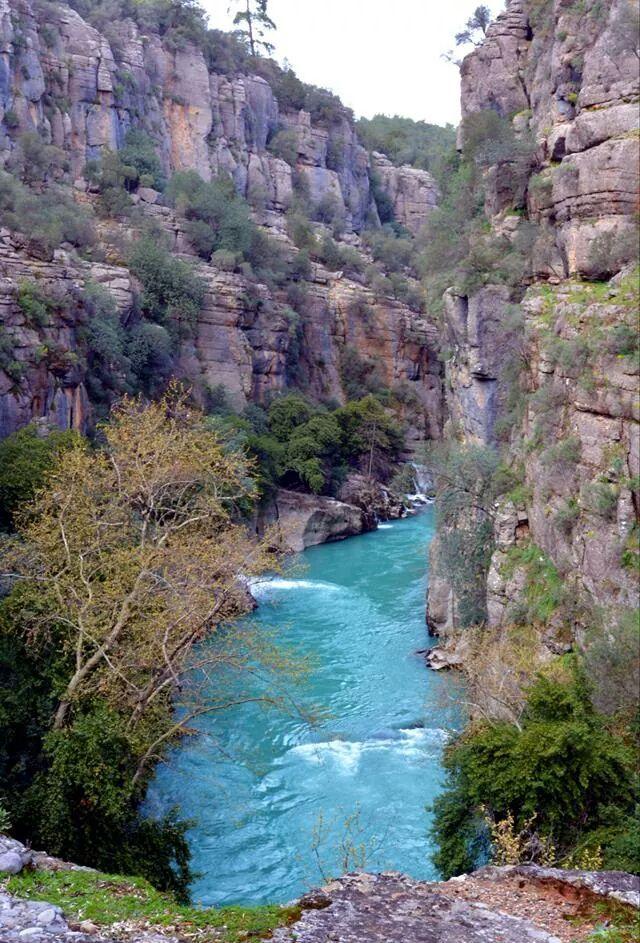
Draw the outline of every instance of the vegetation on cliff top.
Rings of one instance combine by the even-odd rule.
[[[117,875],[76,871],[26,871],[9,879],[7,890],[18,897],[49,902],[62,908],[67,917],[80,922],[87,919],[100,928],[123,922],[156,928],[161,932],[166,926],[185,936],[196,935],[204,943],[234,943],[251,938],[268,936],[274,928],[294,922],[300,913],[296,908],[272,906],[252,907],[197,908],[178,904],[170,894],[158,892],[146,880]]]

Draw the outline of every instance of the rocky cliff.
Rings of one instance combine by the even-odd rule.
[[[595,926],[632,926],[640,901],[640,879],[621,871],[597,872],[524,866],[488,867],[443,883],[420,882],[396,873],[345,875],[306,895],[279,913],[270,907],[273,932],[255,930],[250,937],[290,943],[328,943],[338,939],[347,943],[389,943],[390,939],[412,943],[577,943],[592,940]],[[107,876],[31,850],[15,840],[0,835],[0,870],[9,878],[8,889],[0,888],[0,929],[4,943],[19,941],[73,943],[104,943],[128,940],[132,943],[185,943],[196,934],[207,941],[247,939],[247,934],[223,927],[214,910],[201,909],[196,930],[192,914],[157,894],[149,899],[149,886],[139,881],[135,888],[126,877]],[[99,903],[107,890],[113,902],[111,918],[101,912]],[[66,903],[63,908],[47,901],[46,886],[51,894],[62,891]],[[20,874],[15,887],[9,875]],[[122,909],[122,919],[112,919]],[[88,919],[85,912],[100,916]]]
[[[492,111],[509,123],[520,146],[518,156],[497,154],[483,172],[485,212],[493,233],[515,239],[517,233],[528,232],[529,269],[519,288],[488,285],[467,297],[450,290],[445,307],[447,407],[462,442],[499,446],[513,474],[510,491],[491,509],[494,549],[487,570],[486,617],[491,627],[524,620],[545,624],[545,638],[554,651],[563,651],[600,611],[606,622],[637,603],[634,554],[640,506],[638,491],[638,411],[633,397],[638,385],[637,311],[638,97],[638,68],[633,5],[624,0],[603,4],[580,4],[559,0],[512,0],[489,29],[484,43],[463,61],[461,148],[476,116]],[[435,542],[428,617],[433,632],[447,631],[454,623],[456,592],[443,571]]]
[[[36,133],[66,157],[57,177],[85,207],[95,202],[85,176],[87,163],[122,147],[129,128],[143,129],[155,142],[166,177],[178,170],[195,170],[206,180],[221,174],[231,175],[237,191],[252,204],[256,221],[273,236],[291,259],[298,252],[287,236],[285,215],[297,187],[314,206],[325,202],[340,219],[346,241],[361,254],[363,267],[371,261],[358,235],[365,223],[379,225],[371,181],[375,169],[401,224],[414,231],[425,222],[438,194],[429,173],[394,166],[379,154],[372,159],[358,140],[351,114],[334,100],[330,117],[295,108],[261,76],[240,72],[218,55],[186,40],[178,42],[126,19],[109,25],[108,38],[67,5],[24,0],[4,0],[0,6],[1,77],[0,86],[0,164],[10,167],[23,134]],[[293,326],[285,292],[201,261],[197,266],[208,287],[195,332],[176,356],[174,373],[188,380],[204,401],[208,389],[223,386],[230,404],[239,411],[249,402],[264,403],[270,395],[296,384],[293,373],[304,374],[304,389],[316,399],[343,402],[345,394],[340,365],[345,350],[352,350],[388,387],[408,385],[415,405],[408,417],[414,436],[438,435],[442,423],[441,384],[435,325],[420,310],[317,262],[312,266],[300,325]],[[44,255],[9,228],[1,231],[3,343],[15,370],[0,370],[0,435],[6,435],[34,418],[46,418],[61,426],[86,430],[92,415],[83,369],[86,352],[77,326],[82,319],[81,289],[90,278],[111,292],[126,324],[138,287],[126,265],[122,248],[145,220],[154,220],[168,233],[173,251],[196,261],[181,222],[152,189],[140,187],[135,218],[101,225],[100,242],[106,262],[87,261],[67,246]],[[27,278],[56,291],[67,299],[44,329],[27,323],[15,299],[20,284]],[[287,160],[275,153],[274,138],[285,136]]]

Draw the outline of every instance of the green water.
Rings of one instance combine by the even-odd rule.
[[[195,870],[201,873],[193,888],[194,900],[206,904],[288,902],[326,875],[362,864],[369,870],[398,869],[420,878],[435,877],[429,856],[427,805],[438,792],[441,782],[440,758],[445,736],[434,690],[450,681],[426,669],[423,659],[414,653],[427,644],[424,616],[426,581],[426,550],[434,528],[432,510],[415,517],[383,525],[377,532],[307,550],[301,557],[306,570],[288,579],[277,578],[254,588],[261,605],[251,619],[279,636],[303,654],[312,653],[316,662],[300,698],[323,705],[329,716],[317,725],[297,717],[247,704],[201,724],[203,736],[186,742],[159,772],[151,801],[163,807],[175,804],[196,823],[189,834]]]

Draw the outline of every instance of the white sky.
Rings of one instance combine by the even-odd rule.
[[[374,113],[397,114],[438,124],[459,123],[459,77],[457,68],[440,57],[453,47],[455,36],[480,0],[323,0],[269,0],[268,10],[278,29],[272,36],[277,61],[287,59],[301,80],[331,89],[360,116],[371,117]],[[231,29],[233,13],[228,12],[230,0],[202,0],[212,28]],[[499,0],[489,4],[495,14],[504,6]]]

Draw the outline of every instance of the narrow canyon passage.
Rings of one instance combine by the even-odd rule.
[[[251,703],[202,722],[203,736],[186,742],[160,770],[150,799],[153,807],[179,806],[181,814],[196,822],[190,833],[194,870],[201,873],[193,888],[194,900],[205,904],[279,902],[291,900],[324,877],[362,864],[369,870],[396,869],[418,878],[436,877],[430,859],[427,806],[438,792],[441,781],[440,759],[449,715],[447,689],[453,681],[428,671],[416,650],[425,647],[426,550],[435,526],[431,508],[412,518],[382,525],[376,532],[307,550],[299,559],[305,568],[253,587],[261,605],[250,620],[312,660],[309,676],[298,696],[301,703],[318,707],[320,719],[314,723]]]

